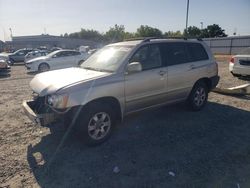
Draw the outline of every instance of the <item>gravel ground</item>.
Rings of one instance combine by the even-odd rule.
[[[246,97],[237,97],[225,96],[210,92],[208,105],[200,112],[192,112],[187,110],[183,104],[165,107],[136,114],[127,118],[123,124],[117,129],[115,133],[107,142],[100,146],[92,148],[88,148],[77,139],[74,134],[70,134],[52,161],[51,159],[65,132],[60,123],[52,125],[48,128],[35,125],[23,114],[21,107],[22,101],[31,98],[31,91],[28,84],[33,76],[26,74],[23,65],[12,67],[11,77],[5,78],[0,78],[0,181],[0,187],[127,187],[188,187],[192,188],[209,187],[225,187],[229,188],[244,187],[250,187],[250,100]],[[237,86],[246,82],[233,78],[228,71],[228,63],[219,63],[219,73],[221,77],[219,87]]]

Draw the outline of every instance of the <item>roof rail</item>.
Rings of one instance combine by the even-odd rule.
[[[185,37],[167,37],[163,39],[182,39],[187,40],[189,38]]]
[[[138,38],[134,38],[124,39],[124,41],[131,41],[142,40],[146,39],[143,37],[136,37]]]
[[[203,41],[202,38],[195,38],[181,37],[167,37],[162,39],[182,39],[187,40],[192,39],[190,40],[194,39],[193,40]]]
[[[162,37],[140,37],[136,38],[132,38],[123,40],[126,41],[131,41],[142,40],[142,42],[150,42],[150,40],[157,39],[181,39],[186,40],[191,39],[195,39],[199,41],[203,41],[202,38],[194,38],[180,37],[164,37],[166,38]]]
[[[143,42],[150,42],[150,40],[155,39],[163,39],[159,37],[145,37],[143,40]]]

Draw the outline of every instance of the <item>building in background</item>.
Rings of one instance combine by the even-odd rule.
[[[90,48],[96,48],[100,47],[101,44],[98,43],[93,41],[82,39],[78,39],[63,37],[57,36],[47,35],[41,34],[43,35],[23,36],[14,36],[12,37],[12,41],[6,41],[5,44],[6,48],[11,49],[15,49],[15,50],[23,48],[37,48],[41,46],[47,47],[49,49],[55,47],[65,48],[70,49],[75,49],[80,47],[81,46],[90,46]]]
[[[246,36],[232,36],[228,37],[212,38],[204,38],[203,41],[207,43],[207,44],[210,48],[213,54],[219,54],[232,55],[237,54],[246,48],[250,47],[250,35]]]
[[[4,42],[0,40],[0,52],[3,52],[4,51],[5,43]]]

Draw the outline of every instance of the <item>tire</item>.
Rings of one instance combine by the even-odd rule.
[[[41,63],[38,68],[38,71],[41,72],[45,72],[50,70],[50,66],[46,63]]]
[[[89,146],[95,146],[100,144],[107,140],[111,135],[115,127],[116,122],[115,115],[115,114],[111,107],[107,105],[99,103],[95,103],[97,104],[93,104],[89,105],[83,109],[78,118],[76,124],[76,130],[81,139]]]
[[[206,105],[208,96],[208,88],[206,84],[202,81],[198,81],[194,86],[188,98],[187,103],[190,109],[194,111],[198,111],[200,110]]]
[[[79,66],[85,61],[83,60],[82,60],[78,62],[78,66]]]

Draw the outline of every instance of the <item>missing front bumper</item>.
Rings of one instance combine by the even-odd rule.
[[[40,124],[41,126],[45,126],[50,124],[58,120],[59,116],[56,114],[52,112],[44,112],[38,113],[38,111],[40,110],[36,109],[36,101],[23,101],[22,105],[24,112],[28,117],[31,121],[37,124]]]

